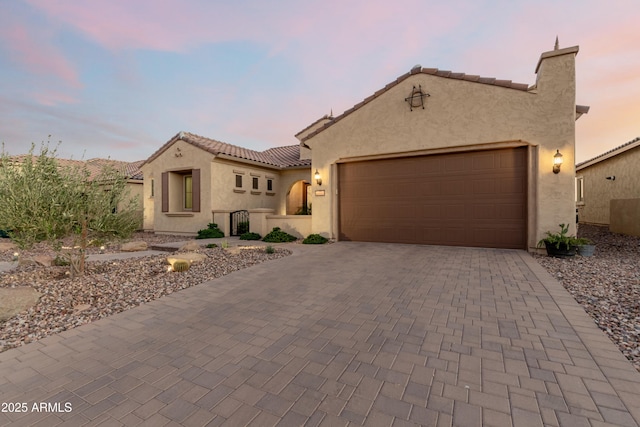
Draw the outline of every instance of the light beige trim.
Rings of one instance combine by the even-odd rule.
[[[259,191],[252,190],[251,193],[253,195],[259,195],[263,192]]]
[[[193,217],[194,215],[194,213],[188,212],[175,212],[173,213],[169,212],[165,212],[164,215],[168,217]]]
[[[530,145],[528,149],[527,168],[528,171],[527,176],[527,245],[527,251],[535,251],[537,243],[536,238],[536,232],[538,220],[538,212],[537,208],[538,204],[538,189],[537,180],[539,164],[538,165],[539,147],[537,146]]]
[[[246,193],[246,190],[243,190],[236,188],[233,191],[236,193]]]
[[[245,171],[244,171],[233,169],[233,172],[234,174],[245,175]]]

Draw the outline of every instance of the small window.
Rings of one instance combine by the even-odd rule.
[[[151,179],[151,188],[150,197],[154,197],[155,190],[154,185],[154,179]]]
[[[267,182],[267,191],[273,191],[273,181],[272,179],[268,179]]]
[[[184,175],[184,209],[189,210],[193,209],[193,179],[192,175]]]
[[[252,180],[252,187],[255,191],[256,190],[259,188],[259,184],[258,179],[257,177],[253,177]]]
[[[577,177],[576,180],[576,202],[580,203],[584,203],[584,178],[582,177]]]
[[[242,175],[236,175],[236,187],[238,188],[242,188]]]

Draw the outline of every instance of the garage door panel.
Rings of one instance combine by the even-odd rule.
[[[345,240],[375,241],[468,246],[526,248],[527,148],[508,149],[368,161],[342,164],[338,165],[338,184],[339,238]]]
[[[496,189],[500,184],[496,182],[496,180],[492,178],[487,179],[479,179],[475,180],[471,183],[472,189],[473,194],[496,194]]]
[[[481,154],[474,156],[471,163],[473,171],[482,171],[491,170],[493,171],[496,167],[496,156],[490,153],[488,154]]]

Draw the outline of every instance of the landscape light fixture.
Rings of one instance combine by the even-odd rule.
[[[563,156],[558,149],[555,155],[554,154],[553,165],[553,172],[554,174],[558,174],[560,172],[561,166],[563,162]]]
[[[317,184],[320,186],[322,185],[322,181],[321,176],[317,168],[314,175],[314,179],[315,178]]]

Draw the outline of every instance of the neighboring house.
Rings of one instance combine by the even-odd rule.
[[[98,173],[105,167],[110,167],[120,172],[127,180],[127,186],[129,194],[129,199],[136,199],[138,202],[138,209],[141,219],[143,211],[143,195],[144,187],[142,170],[140,168],[144,161],[142,160],[131,162],[127,162],[109,159],[94,158],[84,161],[94,177]],[[142,222],[139,229],[143,228]],[[122,200],[121,204],[126,202]]]
[[[640,236],[640,180],[638,172],[640,172],[640,136],[616,148],[576,165],[576,204],[578,211],[578,218],[580,223],[601,225],[608,225],[611,231],[621,233]]]
[[[562,48],[542,53],[536,68],[537,79],[533,86],[417,66],[337,117],[323,117],[297,134],[300,145],[257,152],[186,133],[177,134],[145,162],[145,228],[160,232],[194,233],[213,219],[228,234],[233,227],[227,223],[231,211],[250,210],[252,231],[264,232],[276,224],[303,236],[311,232],[342,240],[532,249],[548,230],[557,231],[559,223],[571,223],[575,233],[574,173],[575,121],[589,108],[575,105],[575,58],[579,47]],[[311,205],[313,213],[302,221],[293,220],[292,206]],[[555,174],[553,162],[560,154],[565,162]]]
[[[144,229],[158,233],[193,234],[215,221],[226,234],[236,234],[238,224],[232,224],[231,212],[262,209],[264,213],[283,215],[292,214],[306,206],[310,175],[310,160],[300,160],[299,145],[279,147],[260,152],[244,148],[185,132],[180,132],[168,141],[142,164],[145,180],[144,205]]]

